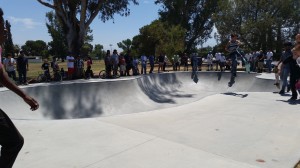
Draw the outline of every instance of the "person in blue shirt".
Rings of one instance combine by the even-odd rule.
[[[150,69],[149,73],[153,73],[154,66],[155,62],[155,56],[154,55],[150,55],[149,58]]]

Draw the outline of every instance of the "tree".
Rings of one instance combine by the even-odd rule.
[[[105,55],[105,51],[102,49],[104,49],[103,45],[97,44],[94,46],[93,52],[92,50],[91,56],[92,58],[96,58],[102,60],[103,59]]]
[[[45,42],[41,40],[32,41],[34,40],[29,40],[27,41],[26,41],[25,45],[24,45],[21,47],[24,52],[28,55],[36,56],[40,56],[47,57],[48,55],[48,47],[46,43],[47,42]]]
[[[156,0],[155,3],[158,4],[162,4],[163,8],[160,12],[161,20],[169,22],[172,25],[179,25],[186,30],[185,41],[185,51],[190,52],[198,45],[205,42],[209,38],[212,31],[213,26],[212,15],[216,10],[217,6],[217,0]]]
[[[18,54],[20,51],[21,50],[19,45],[14,45],[14,50],[16,54],[15,56],[18,56]]]
[[[185,35],[186,31],[180,26],[179,25],[175,26],[170,25],[166,22],[163,22],[159,20],[155,20],[149,25],[144,26],[140,30],[140,34],[134,37],[132,43],[132,48],[140,55],[144,54],[148,55],[152,55],[165,54],[169,57],[171,58],[174,54],[178,54],[179,52],[183,52],[184,48],[184,43]]]
[[[245,43],[244,47],[250,50],[259,50],[276,49],[277,53],[281,53],[282,43],[286,40],[292,40],[295,34],[299,31],[300,13],[300,2],[297,0],[289,0],[285,1],[277,0],[251,0],[247,1],[241,0],[227,0],[223,1],[219,1],[218,11],[213,17],[221,39],[219,40],[222,42],[227,41],[230,33],[238,33],[241,40]]]
[[[63,32],[62,26],[59,23],[54,13],[55,12],[49,12],[46,15],[46,19],[47,17],[48,21],[46,24],[48,31],[48,32],[52,38],[52,41],[48,43],[49,47],[49,50],[50,54],[56,57],[64,59],[67,54],[68,49],[67,48],[67,44],[65,36]]]
[[[80,50],[84,43],[84,39],[88,28],[96,16],[100,15],[99,16],[103,22],[113,18],[115,14],[120,14],[123,16],[127,16],[130,14],[130,10],[127,7],[131,1],[134,4],[138,4],[136,0],[119,0],[109,1],[87,0],[74,0],[70,1],[54,0],[47,0],[48,2],[41,0],[36,0],[41,4],[54,10],[56,15],[60,22],[62,26],[67,42],[68,50],[76,55],[80,55]]]
[[[131,50],[132,42],[130,39],[125,39],[127,40],[123,40],[122,42],[117,43],[118,47],[122,49],[122,50],[126,52],[130,50]]]
[[[4,46],[5,51],[5,55],[8,55],[6,54],[11,53],[13,56],[15,52],[14,49],[14,45],[12,40],[11,27],[10,23],[6,20],[5,24],[6,30],[6,36],[7,36]]]

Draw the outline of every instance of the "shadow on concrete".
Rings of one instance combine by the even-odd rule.
[[[184,94],[179,91],[179,88],[181,88],[183,83],[178,79],[175,73],[167,73],[169,74],[150,75],[139,80],[138,79],[138,84],[142,91],[152,100],[157,103],[165,103],[176,104],[176,102],[173,98],[192,98],[194,94]]]
[[[222,93],[220,94],[232,96],[243,98],[244,98],[248,96],[248,94],[240,94],[232,92],[225,92],[227,93]]]
[[[300,103],[300,99],[296,100],[292,100],[291,99],[287,100],[275,100],[278,101],[290,104],[291,105],[299,105]]]
[[[42,110],[43,114],[46,118],[57,119],[85,118],[88,118],[96,116],[100,116],[103,112],[101,106],[98,105],[101,104],[101,100],[96,98],[99,96],[97,91],[93,90],[93,87],[88,86],[92,84],[72,84],[72,87],[67,87],[71,85],[65,85],[53,86],[51,85],[47,86],[43,86],[28,88],[27,91],[29,94],[39,98],[40,107],[41,107],[45,110]]]

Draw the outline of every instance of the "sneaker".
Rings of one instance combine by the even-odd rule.
[[[288,100],[297,100],[297,96],[293,96]]]
[[[232,85],[236,82],[234,81],[230,81],[229,83],[228,81],[228,86],[231,87],[232,87]]]
[[[284,90],[280,90],[279,94],[284,94],[285,93]]]
[[[287,88],[287,92],[290,92],[291,89],[289,85]]]

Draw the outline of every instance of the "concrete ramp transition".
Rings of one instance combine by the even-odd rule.
[[[9,112],[10,116],[14,119],[65,119],[84,118],[110,116],[115,115],[142,112],[171,107],[178,106],[196,101],[210,95],[221,93],[228,94],[234,94],[234,92],[269,92],[277,89],[273,86],[273,80],[263,79],[257,78],[258,74],[238,73],[234,87],[228,88],[227,84],[231,73],[203,72],[198,72],[199,81],[197,84],[192,81],[191,76],[191,72],[178,72],[176,73],[166,73],[147,75],[121,79],[111,80],[91,79],[93,80],[80,80],[69,82],[31,85],[23,88],[28,94],[36,98],[40,103],[40,109],[36,112],[32,113],[26,104],[21,101],[15,94],[10,91],[4,90],[0,92],[1,96],[0,106],[5,111]]]

